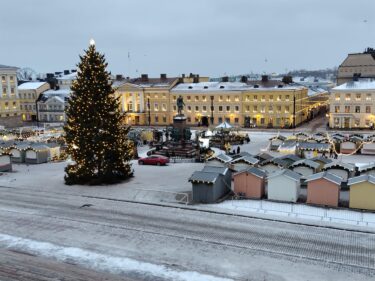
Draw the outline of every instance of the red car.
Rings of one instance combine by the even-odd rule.
[[[152,165],[156,165],[160,166],[161,165],[167,165],[165,164],[169,163],[169,158],[164,156],[158,155],[152,155],[144,158],[140,158],[138,161],[138,164],[141,165],[147,164]]]

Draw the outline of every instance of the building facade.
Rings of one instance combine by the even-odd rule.
[[[49,90],[40,95],[37,101],[37,105],[38,119],[39,122],[54,123],[62,123],[66,122],[66,116],[65,111],[70,93],[70,90],[64,89],[66,90]]]
[[[18,87],[19,95],[20,106],[20,110],[22,121],[36,121],[37,117],[36,104],[39,95],[46,91],[50,88],[48,83],[44,82],[27,82],[22,84]]]
[[[20,107],[18,91],[17,82],[17,72],[18,68],[10,66],[0,65],[0,81],[1,85],[0,106],[0,118],[5,118],[16,117],[20,116]]]
[[[348,82],[353,81],[353,79],[362,78],[371,78],[375,79],[375,49],[371,48],[367,48],[364,53],[357,53],[349,54],[340,66],[339,65],[337,76],[337,85],[341,85]]]
[[[374,105],[375,97],[375,80],[360,79],[359,81],[353,81],[345,83],[332,89],[330,97],[330,105],[329,124],[331,128],[355,129],[358,128],[373,128],[375,120],[375,109]]]

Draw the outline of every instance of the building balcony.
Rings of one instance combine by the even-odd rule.
[[[43,113],[47,113],[49,112],[54,113],[52,112],[64,113],[64,110],[63,109],[57,110],[59,109],[38,109],[38,112]]]

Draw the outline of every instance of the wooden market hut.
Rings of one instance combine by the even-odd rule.
[[[11,159],[12,163],[25,163],[26,149],[28,149],[30,145],[29,143],[19,143],[9,148],[9,151],[8,151],[11,156]]]
[[[12,169],[11,156],[8,154],[0,154],[0,172],[7,172],[12,171]]]
[[[349,177],[354,176],[355,170],[356,172],[356,167],[353,165],[348,163],[338,162],[333,162],[323,166],[322,171],[326,171],[330,173],[338,176],[342,178],[342,182],[346,183],[347,182]]]
[[[48,146],[43,144],[37,143],[31,145],[26,149],[25,158],[25,163],[32,164],[37,164],[46,163],[49,161],[50,157],[50,150]]]
[[[375,175],[363,175],[348,179],[348,184],[350,188],[349,191],[349,208],[362,209],[371,210],[375,211]]]
[[[265,183],[266,173],[260,169],[255,167],[251,167],[250,169],[244,170],[233,175],[234,189],[234,193],[239,196],[246,198],[255,198],[259,199],[263,197],[265,193]]]
[[[276,171],[281,171],[279,170],[286,169],[289,165],[290,164],[286,161],[282,159],[278,158],[271,158],[273,159],[266,160],[262,162],[257,166],[267,173],[272,173]]]
[[[222,167],[226,166],[233,160],[232,157],[231,157],[227,155],[222,153],[223,154],[215,155],[211,157],[207,160],[209,166],[217,166]]]
[[[364,141],[361,150],[361,154],[374,155],[375,153],[375,137],[371,136]]]
[[[193,202],[198,203],[213,203],[231,191],[231,173],[230,169],[225,167],[205,166],[202,171],[195,171],[189,179],[192,184],[192,196]]]
[[[307,188],[307,203],[310,204],[337,207],[339,203],[341,186],[342,182],[342,178],[334,174],[327,172],[319,172],[321,173],[314,174],[306,178]]]
[[[284,169],[279,171],[274,172],[268,176],[267,181],[268,181],[267,190],[267,198],[270,200],[289,202],[297,202],[300,194],[300,185],[301,175],[295,172],[288,169]]]
[[[323,168],[324,165],[328,164],[333,162],[332,159],[326,158],[328,157],[319,156],[318,157],[310,158],[309,160],[313,161],[319,164],[320,165],[319,170]]]
[[[281,135],[276,135],[278,136],[275,136],[269,139],[270,143],[270,150],[275,151],[277,151],[279,148],[287,138],[286,137]]]
[[[269,154],[264,152],[261,152],[254,156],[257,159],[259,159],[259,163],[261,163],[270,159],[274,158],[273,156]]]
[[[360,175],[371,175],[375,176],[375,163],[373,162],[374,163],[369,163],[365,165],[358,167],[358,171]]]
[[[340,142],[340,153],[345,154],[351,154],[356,153],[356,152],[359,148],[361,145],[363,141],[363,139],[357,136],[351,136],[351,137]]]
[[[330,153],[331,148],[331,144],[327,143],[319,143],[299,142],[297,148],[298,155],[299,155],[303,158],[304,158],[308,159],[325,155]]]
[[[231,168],[235,171],[238,172],[246,170],[258,164],[259,163],[259,159],[255,158],[254,157],[250,155],[245,155],[247,156],[240,157],[231,161],[230,164]]]
[[[301,175],[303,180],[307,178],[306,177],[318,172],[319,172],[320,168],[320,164],[311,160],[307,159],[302,159],[300,160],[295,162],[288,168],[300,174]]]
[[[44,145],[48,146],[49,150],[49,160],[53,160],[58,159],[60,158],[61,150],[61,145],[56,142],[50,142],[52,143],[47,143]]]

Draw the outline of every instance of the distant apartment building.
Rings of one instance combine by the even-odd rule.
[[[64,72],[56,76],[57,81],[57,85],[59,89],[70,89],[73,83],[77,78],[77,74],[76,70],[64,70]]]
[[[44,82],[27,82],[18,86],[20,106],[20,110],[22,121],[36,121],[37,117],[36,102],[40,94],[46,91],[50,88],[48,83]]]
[[[68,89],[63,89],[59,90],[50,90],[46,91],[40,95],[37,101],[38,121],[42,122],[51,123],[62,123],[66,122],[66,117],[65,110],[71,91]]]
[[[356,128],[373,128],[375,123],[375,108],[374,104],[375,100],[375,79],[361,79],[358,81],[351,81],[343,84],[332,89],[330,97],[330,105],[329,124],[331,128],[355,129]]]
[[[375,49],[371,48],[367,48],[365,52],[361,53],[353,53],[348,55],[347,57],[339,67],[337,75],[337,85],[341,85],[348,82],[362,78],[366,78],[375,79]]]
[[[0,106],[0,119],[3,119],[2,123],[7,122],[4,120],[20,116],[20,108],[17,83],[17,72],[18,68],[16,67],[8,66],[4,65],[0,65],[0,81],[1,85]]]

